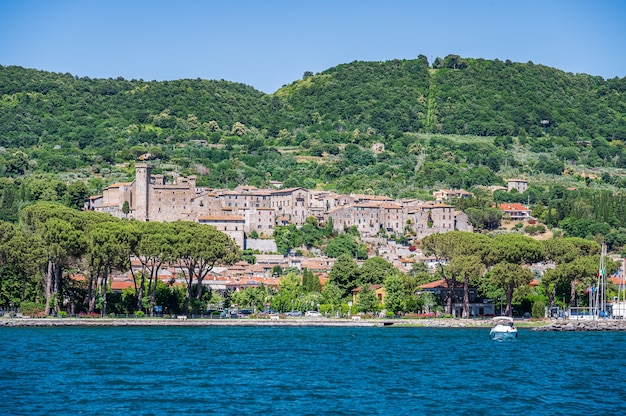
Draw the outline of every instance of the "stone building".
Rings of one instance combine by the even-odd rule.
[[[166,184],[164,175],[151,175],[151,168],[146,164],[137,164],[135,181],[131,185],[130,204],[132,216],[139,221],[165,221],[186,220],[195,221],[199,213],[193,211],[193,202],[197,195],[195,175],[187,178],[177,178],[174,184]]]
[[[469,231],[467,216],[450,205],[415,201],[397,201],[390,197],[371,195],[342,195],[326,191],[311,191],[300,187],[284,189],[261,189],[251,186],[239,186],[233,190],[220,190],[198,187],[195,176],[185,177],[175,177],[173,183],[167,183],[164,175],[153,175],[148,164],[139,163],[135,165],[136,173],[135,180],[128,183],[116,183],[104,189],[102,196],[90,197],[85,203],[85,209],[106,212],[115,216],[132,218],[142,221],[167,221],[186,220],[209,224],[226,233],[243,249],[247,235],[254,231],[261,236],[272,236],[276,226],[290,224],[302,226],[310,215],[316,217],[320,224],[332,218],[334,230],[340,231],[355,226],[363,238],[379,235],[404,235],[408,226],[418,239],[436,232],[446,232],[456,229]],[[127,214],[122,213],[126,201],[129,209]]]
[[[507,189],[509,192],[514,189],[515,189],[520,193],[524,193],[528,188],[528,183],[526,180],[520,179],[509,179],[507,182]]]
[[[417,238],[420,239],[431,234],[452,231],[459,228],[455,228],[455,217],[454,208],[452,205],[427,203],[411,207],[407,210],[407,219],[409,226],[414,232]]]
[[[201,215],[197,217],[197,221],[201,224],[206,224],[214,226],[218,230],[223,232],[232,238],[239,247],[245,248],[245,234],[244,236],[245,221],[243,217],[239,215]]]

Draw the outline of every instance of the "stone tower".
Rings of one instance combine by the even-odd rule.
[[[136,196],[135,199],[135,218],[139,221],[149,221],[149,193],[150,183],[151,167],[146,164],[136,164],[135,191]]]

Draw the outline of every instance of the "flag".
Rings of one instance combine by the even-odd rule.
[[[592,289],[591,287],[588,287],[584,292],[585,295],[590,294],[588,293],[593,290]]]
[[[619,277],[620,271],[622,269],[618,268],[615,273],[614,276],[615,277]]]

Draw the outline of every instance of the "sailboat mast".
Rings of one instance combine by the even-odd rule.
[[[596,319],[604,316],[606,307],[606,275],[605,264],[606,246],[603,242],[602,246],[599,271],[597,275],[597,281],[595,287],[592,284],[590,298],[590,312],[593,319]]]

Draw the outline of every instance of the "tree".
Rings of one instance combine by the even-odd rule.
[[[503,290],[506,300],[506,306],[504,314],[508,316],[512,316],[512,310],[511,306],[514,292],[518,287],[529,284],[533,277],[532,272],[527,268],[522,267],[521,265],[506,262],[502,262],[495,265],[487,274],[489,281],[497,287]]]
[[[63,276],[63,271],[69,267],[73,259],[80,258],[84,252],[86,245],[84,230],[81,229],[81,223],[78,212],[58,204],[50,203],[39,203],[25,208],[20,214],[20,221],[27,232],[32,234],[46,248],[47,267],[44,273],[44,293],[46,301],[44,314],[48,315],[52,309],[58,310],[58,302]]]
[[[156,284],[158,277],[159,271],[163,263],[176,259],[174,252],[175,231],[172,225],[168,223],[147,222],[145,223],[136,223],[136,228],[132,230],[133,234],[132,241],[130,245],[131,252],[140,262],[142,266],[139,276],[136,276],[132,268],[133,278],[137,300],[136,310],[142,310],[144,307],[144,296],[148,296],[148,304],[149,314],[152,315],[154,311],[154,304],[156,292]]]
[[[0,306],[18,305],[22,302],[39,298],[43,293],[41,285],[41,275],[46,259],[44,248],[35,237],[26,233],[9,223],[0,221]]]
[[[359,276],[359,267],[354,259],[349,254],[343,254],[338,257],[329,273],[329,281],[338,287],[342,292],[342,297],[351,293],[352,289],[356,288]]]
[[[479,208],[469,207],[464,211],[468,217],[468,221],[476,230],[492,230],[497,229],[500,225],[502,217],[502,212],[494,208],[486,207]]]
[[[357,255],[358,248],[359,248],[358,244],[354,241],[354,237],[353,237],[346,233],[342,233],[328,242],[325,250],[326,254],[330,257],[338,258],[343,255],[348,255],[353,258]]]
[[[552,261],[556,263],[556,269],[548,274],[546,281],[546,288],[550,309],[554,308],[554,303],[557,289],[561,283],[565,283],[569,284],[570,290],[569,294],[570,298],[570,306],[576,306],[576,283],[584,276],[588,275],[588,272],[583,272],[579,267],[584,267],[582,262],[589,263],[595,263],[595,271],[591,270],[591,275],[594,275],[599,267],[599,254],[602,247],[597,242],[576,237],[570,237],[568,238],[550,239],[543,242],[544,253],[546,260]]]
[[[67,205],[71,208],[77,209],[79,210],[83,208],[85,201],[89,195],[89,190],[87,186],[84,182],[80,181],[76,181],[71,183],[67,188],[65,196],[65,200]]]
[[[276,309],[283,312],[289,310],[293,307],[295,307],[294,302],[299,299],[302,289],[299,276],[295,272],[290,272],[280,280],[278,293],[274,296],[272,306]]]
[[[302,283],[303,289],[305,293],[309,293],[313,292],[317,293],[321,292],[321,284],[319,278],[312,273],[311,271],[306,268],[304,268],[302,275]]]
[[[385,308],[389,311],[396,313],[403,310],[404,292],[403,283],[401,277],[396,274],[391,274],[386,277],[384,281],[384,285],[386,293],[385,300]]]
[[[494,239],[494,245],[497,261],[502,261],[522,265],[533,263],[544,259],[544,249],[542,243],[530,237],[515,233],[499,234]]]
[[[123,203],[122,208],[122,212],[124,215],[126,219],[130,210],[130,206],[128,201],[126,199]]]
[[[238,135],[239,136],[243,136],[245,133],[246,135],[247,130],[246,126],[243,123],[239,122],[235,122],[232,127],[232,131],[231,129],[232,134]]]
[[[388,275],[397,273],[397,269],[390,263],[386,260],[380,257],[372,257],[364,261],[359,273],[358,285],[362,287],[368,287],[373,284],[382,284],[384,280]]]
[[[277,226],[274,231],[274,238],[277,246],[278,252],[284,255],[288,254],[291,249],[302,246],[304,241],[303,238],[302,231],[297,228],[294,224],[291,224],[286,226]]]
[[[339,311],[339,306],[340,306],[344,291],[336,284],[330,281],[325,284],[322,294],[322,303],[328,306],[331,311]]]
[[[356,309],[359,312],[372,312],[377,311],[379,306],[379,302],[374,291],[370,287],[366,286],[362,286],[357,298]]]
[[[212,226],[185,221],[177,221],[172,224],[174,234],[173,243],[173,258],[180,260],[186,268],[187,293],[184,306],[184,314],[188,313],[189,301],[194,280],[196,284],[196,292],[195,297],[198,301],[202,295],[203,281],[216,264],[227,265],[233,264],[242,257],[240,251],[232,239]]]
[[[445,280],[450,294],[446,303],[446,313],[451,315],[454,301],[454,289],[457,285],[457,280],[460,276],[456,273],[465,273],[463,267],[450,268],[445,266],[458,256],[476,256],[486,266],[494,264],[495,260],[494,252],[491,239],[484,235],[467,232],[457,231],[432,234],[427,236],[421,241],[422,249],[426,255],[434,255],[441,275]],[[464,298],[468,295],[464,294]]]
[[[108,278],[113,270],[127,271],[131,268],[130,259],[131,248],[128,236],[128,225],[120,223],[115,217],[108,216],[110,221],[96,224],[89,229],[87,240],[87,260],[89,267],[87,293],[87,301],[90,313],[96,310],[96,301],[100,300],[100,309],[103,316],[107,314],[107,298]]]
[[[485,272],[486,268],[479,257],[474,255],[462,255],[454,257],[451,261],[450,268],[452,274],[458,276],[463,282],[463,297],[462,318],[469,318],[469,287],[471,283],[477,284],[479,279]]]
[[[323,239],[323,233],[318,224],[317,217],[309,216],[304,223],[301,228],[301,232],[303,237],[304,244],[308,247],[318,247]]]

